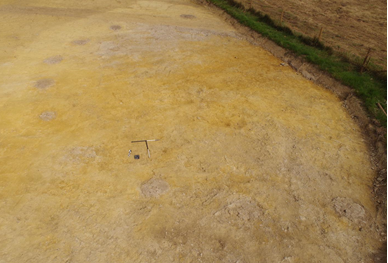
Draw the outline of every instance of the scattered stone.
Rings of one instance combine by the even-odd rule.
[[[51,57],[50,57],[44,60],[44,63],[52,65],[52,64],[56,64],[60,63],[63,59],[63,57],[59,55]]]
[[[55,81],[53,79],[49,78],[44,78],[46,79],[41,79],[37,81],[36,82],[34,86],[39,89],[46,89],[54,85],[55,83]]]
[[[310,80],[315,80],[315,77],[311,74],[304,70],[302,70],[301,73],[304,77]]]
[[[50,121],[56,118],[56,113],[54,112],[45,111],[47,112],[43,112],[42,115],[41,113],[39,117],[44,121]]]
[[[365,209],[360,205],[354,202],[352,199],[348,198],[341,197],[337,197],[332,200],[333,205],[334,209],[340,216],[348,218],[349,220],[353,222],[358,223],[364,222],[365,218]]]
[[[145,197],[156,197],[156,198],[165,193],[169,190],[169,184],[165,181],[161,179],[155,178],[153,178],[143,183],[140,188],[142,193]]]
[[[193,15],[185,14],[181,14],[180,17],[186,19],[194,19],[197,18]]]

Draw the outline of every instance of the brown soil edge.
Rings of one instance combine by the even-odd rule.
[[[306,78],[323,87],[331,91],[342,101],[342,105],[351,117],[359,126],[368,149],[372,168],[375,172],[375,176],[373,186],[370,190],[375,202],[377,210],[377,215],[375,219],[376,225],[376,229],[379,233],[381,237],[381,241],[385,243],[380,252],[373,257],[374,262],[386,262],[387,254],[386,250],[387,234],[387,190],[386,186],[387,180],[387,138],[386,140],[387,129],[381,126],[377,120],[368,116],[366,109],[360,99],[358,99],[354,90],[342,84],[333,78],[327,73],[321,70],[316,66],[295,55],[290,51],[283,48],[249,28],[240,24],[238,21],[221,9],[210,3],[205,0],[192,0],[196,3],[206,7],[212,12],[221,17],[230,24],[248,41],[252,44],[262,48],[283,61]]]

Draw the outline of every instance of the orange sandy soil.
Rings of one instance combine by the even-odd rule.
[[[0,1],[0,189],[0,262],[275,262],[373,262],[373,256],[384,243],[380,233],[384,219],[379,218],[371,192],[375,171],[360,130],[335,95],[309,81],[266,51],[251,43],[228,23],[203,6],[184,0],[130,1],[28,0]],[[161,139],[150,143],[151,155],[148,159],[145,143],[130,143],[142,139]]]

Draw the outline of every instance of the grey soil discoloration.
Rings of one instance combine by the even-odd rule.
[[[37,81],[36,82],[34,86],[35,88],[42,89],[46,89],[54,85],[55,83],[55,81],[53,79],[49,78],[44,78],[46,79],[41,79]]]
[[[48,58],[44,60],[44,63],[52,65],[52,64],[56,64],[60,63],[63,59],[63,57],[59,55],[55,56],[53,56]]]
[[[163,194],[169,190],[169,184],[165,181],[161,179],[153,178],[143,183],[140,188],[142,193],[145,197],[158,197]]]
[[[62,158],[61,161],[64,163],[69,163],[76,164],[80,165],[95,161],[98,156],[97,155],[95,148],[90,146],[79,146],[69,149],[67,152]]]
[[[84,45],[86,44],[91,40],[87,39],[79,39],[81,40],[76,40],[72,41],[72,44],[77,45]]]
[[[119,25],[114,25],[110,26],[110,30],[111,29],[115,31],[120,30],[122,27]]]
[[[352,199],[348,198],[340,197],[336,197],[338,198],[333,199],[332,203],[335,210],[340,216],[345,217],[352,221],[353,222],[360,223],[364,221],[365,217],[365,209],[360,205],[354,202]]]
[[[195,19],[196,17],[197,16],[187,14],[183,14],[179,16],[182,18],[187,19]]]
[[[230,223],[232,222],[240,224],[246,224],[249,222],[253,222],[257,220],[263,216],[263,211],[256,203],[256,202],[247,197],[243,197],[238,199],[231,201],[225,206],[220,210],[214,213],[214,215],[220,223]]]
[[[139,24],[137,28],[132,30],[130,34],[124,34],[122,35],[114,41],[104,41],[100,42],[99,49],[94,53],[104,59],[108,59],[113,57],[130,56],[134,59],[137,60],[150,52],[167,52],[177,46],[170,40],[179,39],[182,41],[204,41],[214,36],[229,37],[237,39],[241,39],[241,36],[232,31],[225,31],[211,30],[200,28],[192,28],[180,26],[164,25],[155,25]],[[152,71],[162,74],[165,68],[173,69],[176,65],[175,63],[171,63],[168,61],[164,61],[164,65],[160,65],[152,69],[147,69],[148,74]],[[153,41],[145,45],[139,41],[143,36],[143,32],[147,32],[147,35],[154,39],[158,39],[158,41]],[[160,43],[166,41],[170,41],[168,46]],[[133,69],[137,71],[139,69]]]
[[[53,112],[48,111],[44,112],[39,116],[41,120],[42,119],[44,121],[50,121],[56,118],[56,113],[54,112]]]

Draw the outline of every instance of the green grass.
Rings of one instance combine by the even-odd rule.
[[[231,0],[207,0],[225,11],[230,15],[236,19],[242,24],[250,28],[273,41],[280,46],[292,51],[299,56],[316,65],[321,69],[327,72],[336,79],[355,90],[357,95],[364,103],[365,107],[371,116],[375,117],[385,128],[387,124],[387,118],[378,107],[376,103],[380,103],[385,110],[387,107],[386,95],[387,97],[387,81],[386,74],[360,73],[360,65],[343,56],[334,53],[332,49],[325,46],[316,39],[294,34],[289,28],[277,24],[268,16],[251,9],[245,10],[242,5]]]

